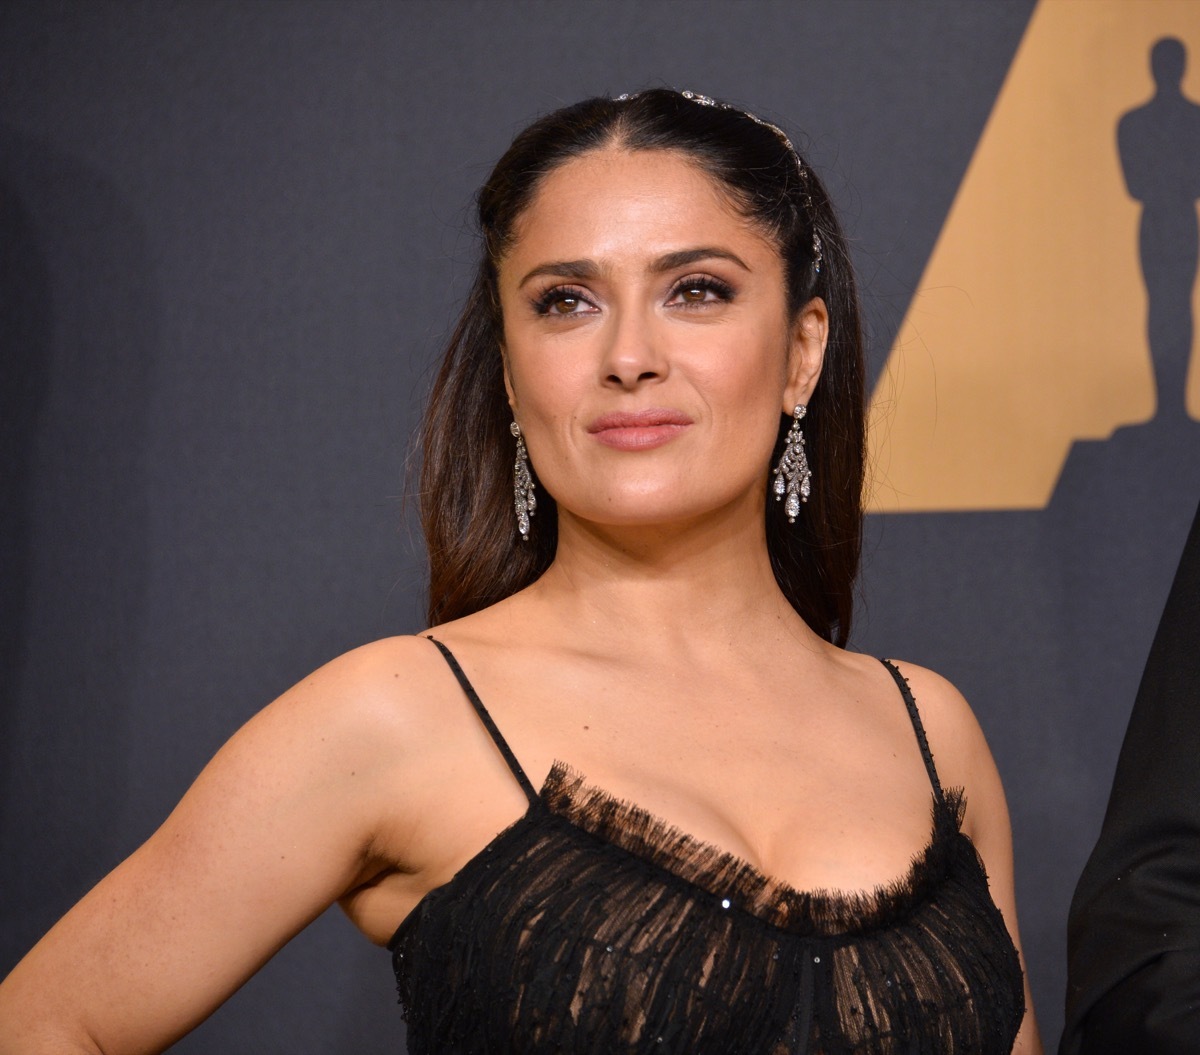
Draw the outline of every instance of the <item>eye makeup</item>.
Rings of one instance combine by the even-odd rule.
[[[667,295],[666,301],[669,306],[679,306],[687,308],[697,308],[716,303],[733,301],[737,291],[728,283],[711,275],[691,275],[675,282]],[[570,285],[554,285],[529,300],[535,315],[565,317],[588,314],[597,307],[591,299],[588,293],[579,287]]]
[[[710,275],[688,276],[674,284],[667,302],[679,300],[686,307],[695,307],[720,301],[729,302],[735,298],[735,290],[731,285]],[[699,294],[698,298],[692,294]]]
[[[565,317],[587,313],[580,308],[586,307],[595,307],[581,288],[565,285],[557,285],[549,288],[531,300],[531,305],[535,314],[543,316],[555,316]],[[560,306],[567,310],[555,310]]]

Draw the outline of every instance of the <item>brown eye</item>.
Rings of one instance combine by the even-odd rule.
[[[727,284],[711,276],[698,276],[681,280],[673,289],[670,295],[670,302],[682,307],[709,307],[720,302],[727,302],[734,299],[734,290]]]
[[[592,303],[583,292],[568,287],[556,286],[546,291],[535,300],[532,305],[536,313],[543,316],[555,315],[565,317],[592,313]]]

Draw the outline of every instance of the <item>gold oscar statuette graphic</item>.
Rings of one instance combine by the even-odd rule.
[[[1157,207],[1140,187],[1137,167],[1118,150],[1117,129],[1124,115],[1143,109],[1147,116],[1126,123],[1148,122],[1167,103],[1186,116],[1200,96],[1200,3],[1195,0],[1042,0],[1034,12],[878,381],[870,407],[872,472],[867,505],[873,512],[919,512],[1045,508],[1075,440],[1105,440],[1119,427],[1148,423],[1160,411],[1200,419],[1200,366],[1192,348],[1181,349],[1169,392],[1162,362],[1156,367],[1147,338],[1148,298],[1139,251],[1149,253]],[[1172,213],[1166,230],[1195,230],[1194,199]],[[1196,290],[1183,278],[1183,310],[1200,319]],[[1180,52],[1187,56],[1182,82],[1167,83]],[[1151,51],[1166,37],[1175,45],[1157,50],[1152,76]]]

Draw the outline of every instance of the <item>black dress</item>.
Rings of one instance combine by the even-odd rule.
[[[662,1053],[677,1055],[842,1055],[846,1053],[1007,1053],[1024,1018],[1023,981],[1018,958],[973,845],[960,830],[964,806],[961,792],[942,792],[912,695],[896,668],[888,664],[908,708],[932,784],[932,836],[906,875],[869,894],[807,893],[770,878],[745,862],[676,830],[650,814],[589,785],[565,763],[555,763],[540,792],[536,792],[452,655],[437,643],[530,802],[526,813],[497,836],[444,885],[427,893],[389,942],[412,1055],[510,1055]]]

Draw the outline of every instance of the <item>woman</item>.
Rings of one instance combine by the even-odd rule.
[[[935,674],[846,652],[861,527],[863,368],[857,302],[845,244],[823,188],[778,128],[692,93],[655,90],[571,106],[531,125],[501,159],[479,198],[484,258],[434,391],[424,431],[423,506],[431,563],[430,635],[377,642],[337,659],[262,711],[221,750],[158,833],[71,911],[0,987],[0,1052],[157,1052],[207,1015],[300,928],[336,899],[370,939],[391,946],[413,1052],[1040,1052],[1018,956],[1008,818],[995,766],[965,701]]]

